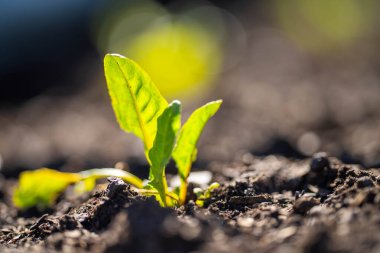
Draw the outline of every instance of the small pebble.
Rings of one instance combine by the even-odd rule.
[[[109,181],[109,185],[107,187],[106,191],[106,195],[110,198],[114,197],[116,193],[120,192],[120,191],[126,187],[126,183],[121,179],[116,177],[108,177],[107,180]]]
[[[370,177],[368,176],[363,176],[358,179],[356,183],[358,188],[360,188],[373,187],[374,185],[374,184]]]
[[[328,158],[327,153],[323,152],[318,152],[320,153],[316,153],[312,156],[312,160],[310,166],[311,171],[316,172],[321,172],[324,170],[328,170],[330,167],[329,159]]]
[[[254,222],[254,219],[250,217],[239,217],[237,220],[237,224],[241,227],[245,228],[249,228],[253,226]]]
[[[320,204],[320,203],[319,199],[309,196],[303,196],[301,197],[295,201],[293,208],[294,212],[300,214],[306,214],[311,208]]]
[[[279,239],[283,240],[292,236],[297,233],[297,227],[295,226],[289,226],[291,227],[284,228],[279,231],[277,235],[279,238]]]
[[[74,238],[72,239],[78,238],[83,235],[81,234],[80,230],[72,230],[70,231],[65,231],[64,234],[67,238]]]

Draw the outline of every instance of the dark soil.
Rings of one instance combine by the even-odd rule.
[[[18,212],[10,204],[10,190],[15,183],[1,179],[0,234],[1,252],[140,252],[337,252],[380,252],[380,246],[380,177],[377,169],[365,169],[358,166],[344,164],[334,158],[329,158],[324,154],[317,154],[311,159],[293,161],[279,156],[255,157],[249,154],[244,154],[241,159],[230,164],[213,164],[209,166],[214,175],[214,180],[221,183],[221,187],[215,190],[203,208],[197,207],[191,200],[186,206],[175,209],[161,208],[154,199],[138,195],[130,186],[116,179],[110,179],[107,188],[76,199],[70,198],[67,194],[46,214],[30,210],[24,213]]]

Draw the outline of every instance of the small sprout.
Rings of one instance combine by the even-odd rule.
[[[91,190],[95,185],[96,179],[110,177],[118,177],[135,186],[141,194],[155,196],[162,206],[172,206],[185,204],[188,185],[187,181],[190,174],[192,162],[196,159],[197,151],[196,145],[207,122],[218,110],[223,100],[210,102],[194,111],[185,124],[181,128],[181,103],[176,100],[169,104],[163,97],[146,72],[133,61],[123,56],[114,54],[106,54],[104,61],[105,75],[109,93],[116,118],[121,128],[127,132],[132,133],[143,141],[146,159],[150,165],[149,179],[146,185],[142,180],[130,173],[122,170],[112,168],[87,170],[77,173],[65,173],[47,169],[42,169],[30,172],[23,172],[20,177],[19,186],[15,191],[13,201],[18,208],[26,208],[34,206],[45,208],[53,204],[59,194],[71,184],[76,184],[76,191],[81,192]],[[166,181],[165,168],[172,157],[176,163],[181,183],[179,191],[170,191]],[[207,198],[212,190],[220,185],[213,184],[204,192],[200,193],[203,199]]]
[[[193,193],[196,195],[197,199],[201,198],[203,195],[204,191],[200,188],[196,187],[198,188],[194,188],[193,191]]]
[[[219,188],[220,186],[220,184],[216,182],[212,183],[207,189],[205,195],[206,198],[210,198],[211,196],[211,192],[215,189]]]
[[[220,186],[220,184],[216,182],[213,183],[205,190],[200,189],[202,188],[195,188],[194,187],[193,192],[196,196],[197,197],[196,202],[197,205],[203,207],[204,203],[205,200],[210,198],[211,196],[211,192],[215,189],[219,188]]]
[[[214,182],[208,187],[209,188],[207,189],[211,191],[220,187],[220,184],[216,182]]]

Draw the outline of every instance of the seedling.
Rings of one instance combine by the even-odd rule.
[[[218,110],[222,102],[221,100],[210,102],[194,111],[185,124],[181,128],[181,103],[176,100],[169,104],[163,97],[146,72],[133,61],[123,56],[114,54],[106,54],[104,61],[105,74],[109,93],[114,111],[120,127],[125,131],[134,134],[143,141],[146,158],[150,166],[149,179],[145,185],[142,180],[128,172],[116,169],[95,169],[74,173],[64,173],[44,168],[30,172],[23,172],[20,177],[19,185],[14,194],[14,204],[20,208],[36,206],[44,208],[53,204],[58,194],[71,184],[75,183],[77,189],[88,190],[94,188],[96,179],[111,176],[119,177],[138,188],[142,194],[155,196],[162,206],[171,206],[184,204],[186,200],[187,182],[191,169],[192,162],[196,159],[197,151],[196,145],[207,122]],[[172,157],[177,166],[181,184],[179,190],[175,191],[169,189],[165,174],[165,168]],[[201,197],[206,197],[211,187]]]
[[[203,207],[204,203],[205,200],[210,198],[211,196],[211,192],[215,189],[219,187],[220,185],[221,184],[215,182],[210,185],[209,186],[206,190],[204,190],[200,188],[194,188],[193,191],[197,198],[196,203],[199,206]]]

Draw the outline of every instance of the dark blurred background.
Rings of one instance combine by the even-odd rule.
[[[121,53],[137,61],[146,70],[168,99],[179,98],[184,102],[185,116],[209,99],[223,98],[224,102],[222,108],[210,123],[201,139],[199,157],[200,165],[212,161],[229,161],[246,150],[256,155],[280,154],[292,158],[302,158],[323,150],[348,162],[372,166],[380,166],[380,18],[377,12],[380,6],[377,0],[354,1],[323,0],[263,1],[242,0],[232,1],[168,1],[77,0],[55,1],[0,0],[0,168],[5,175],[12,175],[16,171],[44,166],[74,170],[95,167],[113,166],[118,160],[138,165],[144,164],[143,149],[138,139],[119,130],[110,105],[103,74],[102,59],[107,52]]]

